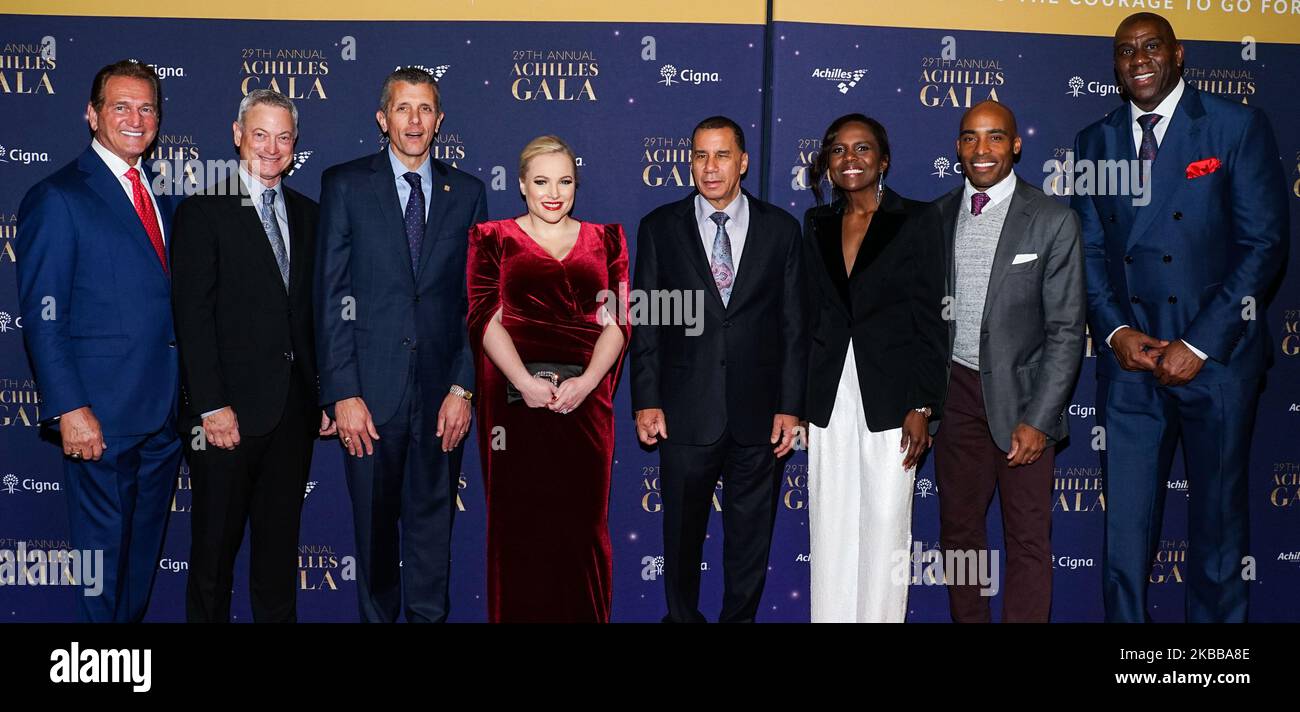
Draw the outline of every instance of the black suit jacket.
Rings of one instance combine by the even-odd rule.
[[[225,195],[196,195],[184,200],[177,211],[172,248],[173,304],[182,375],[182,428],[192,427],[204,412],[231,405],[238,419],[241,435],[263,435],[280,423],[295,362],[313,398],[317,392],[313,330],[312,289],[318,209],[316,202],[282,184],[289,229],[290,280],[287,293],[258,213],[240,186],[224,186]],[[307,422],[317,425],[319,418],[312,413]]]
[[[903,198],[886,188],[879,211],[874,215],[850,275],[845,272],[842,248],[843,202],[812,208],[805,213],[804,235],[805,267],[808,277],[811,348],[808,373],[807,420],[821,427],[828,425],[850,341],[854,344],[855,360],[868,429],[877,432],[900,428],[908,411],[928,405],[938,419],[945,394],[947,329],[942,317],[945,272],[942,232],[921,218],[927,205]]]
[[[674,292],[679,297],[703,294],[702,330],[697,334],[681,321],[660,317],[658,324],[637,325],[632,331],[630,374],[633,409],[663,408],[671,443],[711,444],[728,431],[742,446],[769,443],[773,417],[779,413],[803,416],[807,361],[807,337],[800,230],[797,221],[782,209],[748,195],[750,220],[745,245],[728,306],[724,307],[714,282],[696,222],[693,195],[653,210],[638,227],[634,287],[663,305]]]

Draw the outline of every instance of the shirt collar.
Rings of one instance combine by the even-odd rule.
[[[411,171],[397,158],[390,145],[387,150],[390,161],[396,180],[405,184],[404,174]],[[431,160],[428,154],[425,159],[416,171],[420,175],[422,183],[422,189],[432,185],[432,175]]]
[[[738,225],[740,216],[747,215],[748,206],[745,194],[742,190],[722,211],[728,216],[730,225]],[[695,210],[698,222],[709,220],[711,215],[718,211],[703,195],[697,193],[695,199]]]
[[[972,195],[977,192],[983,192],[989,196],[991,205],[995,205],[1008,198],[1014,193],[1016,182],[1016,175],[1014,170],[996,184],[984,191],[980,191],[973,186],[968,179],[965,180],[964,201],[968,204]]]
[[[262,181],[255,178],[242,166],[238,170],[238,174],[245,190],[248,194],[254,206],[260,208],[262,204],[262,194],[269,189]],[[283,183],[283,179],[272,188],[277,191],[276,200],[277,202],[283,199],[283,193],[281,189]]]
[[[128,164],[115,154],[100,143],[96,138],[92,138],[92,148],[96,153],[105,163],[114,176],[121,178],[132,167],[140,168],[141,176],[141,180],[145,179],[143,168],[140,158],[138,156],[134,165]]]
[[[1184,80],[1180,78],[1177,85],[1161,103],[1150,112],[1142,110],[1130,100],[1130,112],[1131,122],[1136,123],[1138,118],[1149,113],[1155,113],[1162,117],[1161,122],[1167,126],[1184,92],[1185,86]]]

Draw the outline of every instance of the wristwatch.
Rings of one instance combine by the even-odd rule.
[[[927,406],[926,407],[914,408],[914,411],[922,414],[926,419],[930,418],[932,414],[932,409]]]
[[[464,399],[467,401],[471,401],[473,394],[472,392],[465,389],[459,385],[453,384],[450,388],[450,394]]]

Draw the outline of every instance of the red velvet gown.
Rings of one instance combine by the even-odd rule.
[[[603,328],[598,319],[602,289],[618,295],[629,280],[626,241],[622,226],[581,223],[578,238],[570,253],[557,261],[511,219],[482,223],[471,230],[467,270],[469,301],[468,327],[477,369],[477,428],[487,508],[488,617],[491,622],[608,622],[611,604],[611,550],[608,523],[608,506],[614,445],[613,398],[623,356],[576,410],[566,415],[506,402],[506,380],[483,350],[483,332],[498,308],[502,309],[502,322],[523,361],[587,365]],[[624,352],[631,333],[623,317]],[[617,318],[616,302],[607,303],[608,312]]]

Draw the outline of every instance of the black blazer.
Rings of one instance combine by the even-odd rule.
[[[173,309],[180,357],[182,382],[181,427],[187,431],[208,411],[231,405],[238,419],[241,435],[268,434],[281,420],[294,363],[315,400],[317,390],[312,303],[312,289],[318,209],[316,202],[282,184],[289,227],[290,280],[287,294],[258,213],[236,186],[225,186],[226,195],[195,195],[183,201],[177,211],[171,252]],[[308,420],[314,431],[320,420],[314,408]]]
[[[845,273],[841,239],[844,202],[810,208],[805,214],[804,235],[805,265],[808,276],[811,343],[807,381],[807,420],[823,428],[829,423],[850,340],[854,345],[855,361],[868,428],[875,433],[900,427],[910,409],[931,406],[934,420],[940,416],[946,386],[945,349],[948,334],[943,317],[944,270],[942,232],[932,220],[925,219],[926,205],[886,190],[855,261],[851,276]]]
[[[693,195],[658,208],[641,220],[636,239],[635,289],[663,304],[672,293],[703,296],[702,330],[697,334],[679,319],[660,318],[658,325],[638,325],[632,329],[630,377],[633,409],[663,408],[671,443],[712,444],[727,431],[740,445],[768,444],[775,414],[803,415],[807,346],[802,257],[798,222],[784,210],[747,194],[750,219],[745,246],[728,307],[724,307],[714,282],[696,222]]]

